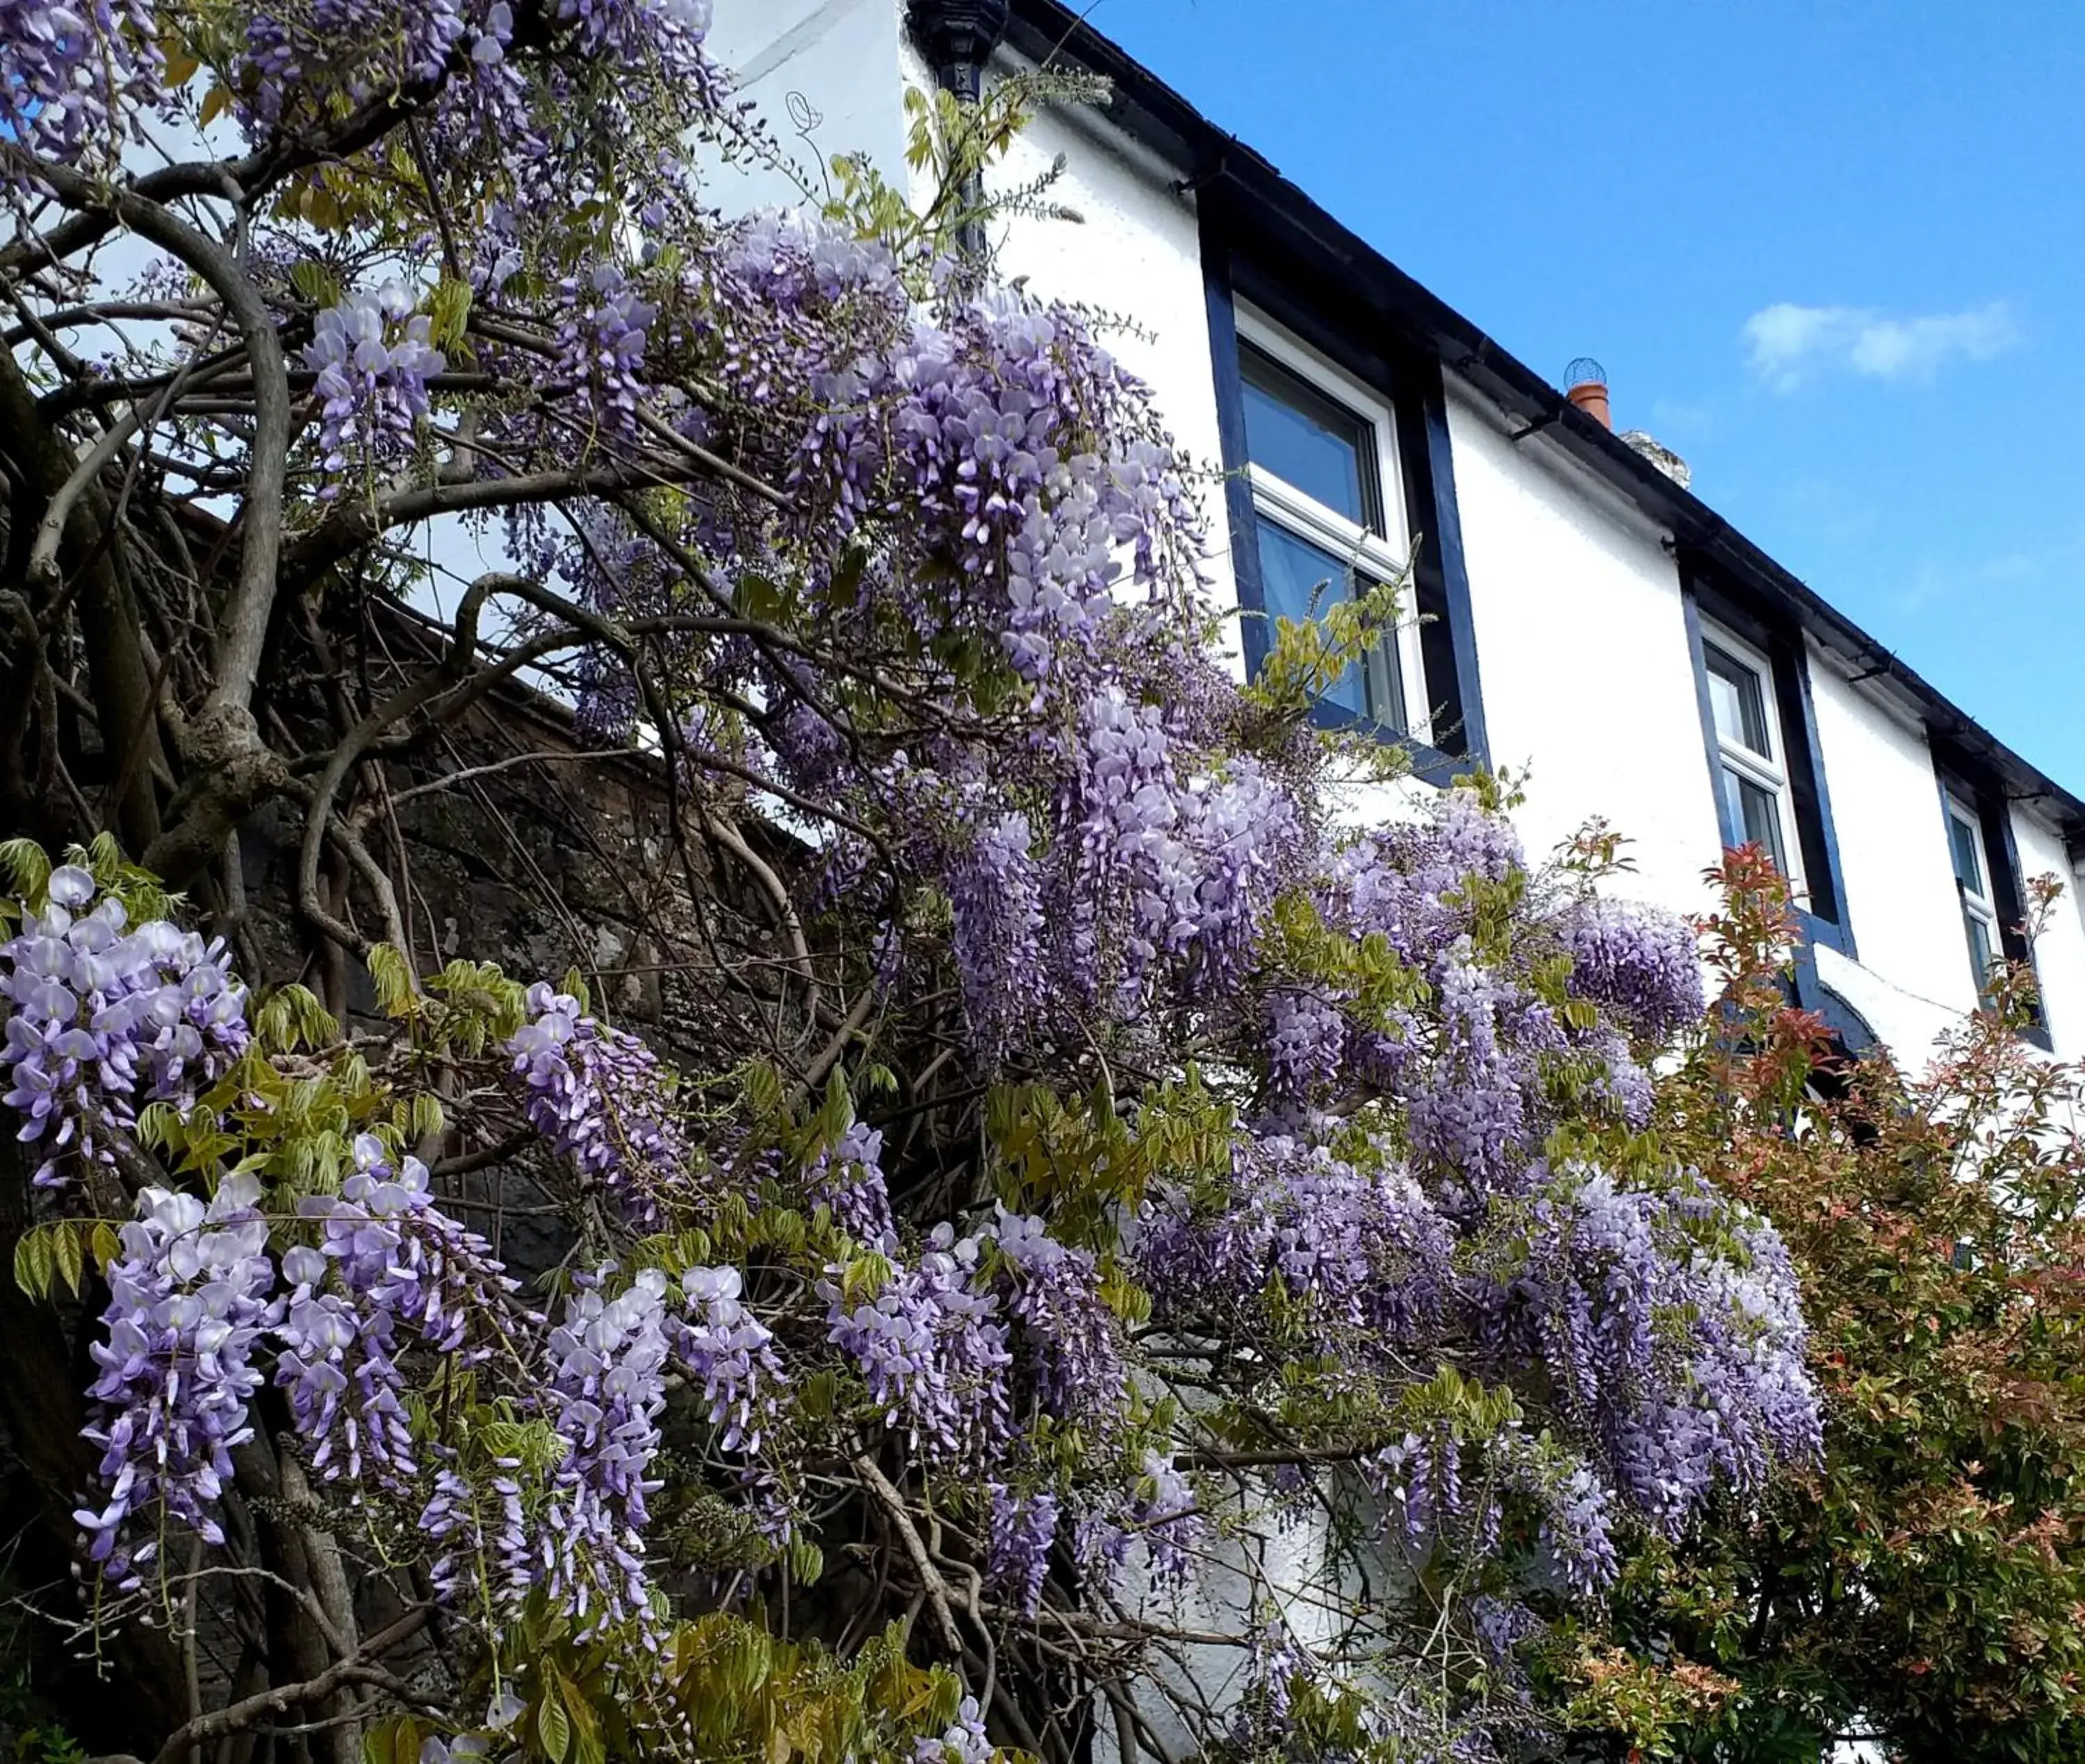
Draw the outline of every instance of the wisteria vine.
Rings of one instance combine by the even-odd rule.
[[[36,1170],[30,1271],[74,1260],[91,1324],[93,1480],[77,1515],[92,1588],[126,1613],[172,1607],[189,1546],[237,1553],[243,1460],[295,1460],[315,1493],[294,1511],[482,1645],[499,1721],[454,1703],[426,1757],[609,1754],[535,1662],[613,1657],[632,1702],[684,1691],[703,1614],[779,1622],[843,1584],[968,1688],[875,1743],[976,1764],[1011,1736],[993,1689],[1111,1707],[1132,1743],[1153,1702],[1112,1702],[1139,1647],[1227,1625],[1250,1660],[1238,1708],[1178,1745],[1306,1750],[1305,1712],[1353,1701],[1352,1741],[1476,1763],[1521,1730],[1520,1662],[1566,1618],[1591,1622],[1631,1550],[1817,1452],[1820,1424],[1790,1265],[1770,1226],[1658,1150],[1658,1061],[1704,1030],[1703,970],[1689,925],[1527,864],[1497,785],[1480,777],[1398,807],[1345,791],[1386,749],[1316,734],[1292,632],[1255,682],[1231,677],[1204,590],[1210,485],[1092,316],[953,256],[950,214],[843,161],[799,210],[727,217],[704,178],[779,153],[709,57],[706,0],[243,0],[195,19],[151,0],[0,4],[0,202],[107,217],[124,141],[194,110],[251,150],[190,206],[231,195],[236,240],[155,266],[134,291],[172,340],[124,347],[91,373],[154,387],[152,472],[187,483],[164,547],[245,567],[278,540],[300,596],[423,587],[401,530],[454,512],[500,565],[471,591],[443,661],[372,708],[338,763],[265,747],[294,725],[295,694],[198,689],[216,653],[310,640],[276,615],[162,654],[135,772],[210,886],[171,900],[103,843],[52,868],[12,846],[0,1090]],[[412,943],[424,910],[361,842],[424,785],[390,788],[396,767],[446,766],[448,720],[492,702],[482,668],[548,685],[567,757],[616,759],[662,809],[627,886],[669,929],[588,988],[372,949],[367,924]],[[293,915],[348,971],[335,1022],[189,928],[213,916],[248,949],[240,830],[277,802],[310,817]],[[193,546],[186,525],[238,487],[270,436],[272,507]],[[1361,1641],[1314,1650],[1266,1621],[1277,1599],[1348,1608]],[[465,1178],[497,1165],[541,1198],[533,1243]],[[1255,1554],[1266,1512],[1322,1558],[1271,1582]],[[179,618],[243,606],[244,580],[187,583]],[[248,410],[273,324],[282,402]],[[663,972],[698,1008],[625,1010]],[[823,1625],[866,1660],[871,1622]],[[338,909],[312,877],[345,856]]]

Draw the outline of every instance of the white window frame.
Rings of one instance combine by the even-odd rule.
[[[1251,491],[1255,512],[1348,563],[1349,568],[1374,580],[1402,579],[1411,561],[1408,520],[1391,408],[1382,395],[1241,302],[1235,312],[1238,337],[1358,419],[1374,436],[1376,481],[1384,533],[1376,533],[1249,460],[1244,471]],[[1433,733],[1418,618],[1412,584],[1407,584],[1384,662],[1395,669],[1405,711],[1406,727],[1397,733],[1430,745]]]
[[[2005,960],[2005,948],[1994,892],[1994,881],[1989,845],[1985,837],[1982,820],[1976,805],[1949,790],[1943,790],[1943,800],[1948,823],[1948,854],[1951,872],[1954,874],[1964,920],[1965,944],[1975,972],[1975,946],[1969,940],[1968,920],[1972,918],[1982,924],[1992,967]],[[1955,846],[1955,823],[1964,825],[1971,834],[1981,878],[1981,893],[1973,895],[1960,874]],[[1984,997],[1989,985],[1989,970],[1974,974],[1979,999]]]
[[[1794,810],[1786,746],[1786,725],[1781,714],[1771,661],[1761,650],[1705,618],[1701,623],[1705,691],[1713,693],[1709,650],[1716,649],[1754,676],[1759,689],[1769,752],[1763,754],[1726,734],[1710,720],[1720,763],[1773,797],[1786,877],[1792,892],[1800,895],[1804,886],[1800,831]],[[1724,785],[1720,776],[1712,780],[1721,825]]]

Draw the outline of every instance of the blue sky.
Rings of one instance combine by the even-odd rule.
[[[2031,761],[2085,793],[2085,9],[2071,0],[1097,0],[1089,19],[1523,360],[1553,380],[1580,354],[1608,369],[1618,427],[1643,427],[1688,458],[1704,499]]]

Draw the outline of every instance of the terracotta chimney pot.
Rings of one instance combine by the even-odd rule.
[[[1569,402],[1605,427],[1611,429],[1612,426],[1608,386],[1602,381],[1585,380],[1570,386],[1565,394]]]
[[[1571,361],[1563,378],[1568,401],[1604,427],[1612,430],[1607,373],[1600,363],[1589,356],[1581,356]]]

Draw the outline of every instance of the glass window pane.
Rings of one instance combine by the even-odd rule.
[[[1349,597],[1352,572],[1344,560],[1261,516],[1257,523],[1261,580],[1270,642],[1273,635],[1272,621],[1282,616],[1301,623],[1322,613],[1329,605]],[[1402,728],[1401,705],[1388,701],[1376,708],[1386,686],[1395,682],[1395,669],[1350,666],[1323,695],[1324,700]],[[1369,674],[1382,675],[1371,693]]]
[[[1711,703],[1717,732],[1722,739],[1742,746],[1766,759],[1773,755],[1762,683],[1756,670],[1712,644],[1705,646],[1705,659]]]
[[[1374,473],[1374,438],[1372,426],[1249,345],[1240,344],[1247,455],[1254,463],[1308,495],[1371,530],[1382,531]]]
[[[1985,993],[1994,956],[1991,929],[1989,922],[1976,913],[1965,911],[1964,916],[1965,929],[1973,974],[1981,997]]]
[[[1973,822],[1964,816],[1951,810],[1948,818],[1956,878],[1968,893],[1979,899],[1988,899],[1989,895],[1984,877],[1980,831]]]
[[[1731,767],[1725,767],[1722,776],[1724,797],[1724,837],[1732,846],[1755,843],[1765,849],[1785,874],[1787,868],[1782,841],[1778,797]]]

